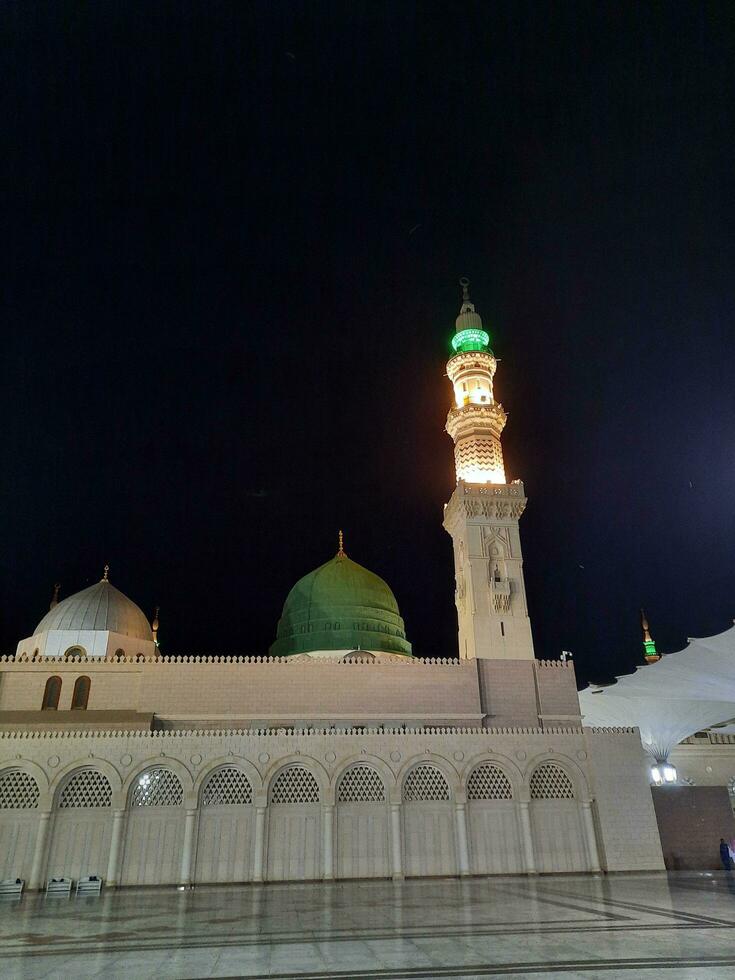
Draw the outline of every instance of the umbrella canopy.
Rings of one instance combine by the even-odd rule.
[[[735,731],[735,626],[722,633],[711,637],[690,639],[686,648],[676,653],[666,655],[656,663],[638,667],[634,673],[617,678],[615,683],[608,686],[591,684],[579,694],[584,723],[591,726],[638,726],[645,750],[658,762],[665,761],[674,747],[695,732],[717,725],[728,731],[728,722]]]

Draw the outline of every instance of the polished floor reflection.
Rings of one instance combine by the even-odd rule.
[[[730,978],[735,974],[735,878],[724,873],[704,874],[627,874],[610,877],[573,875],[536,878],[435,879],[394,883],[386,881],[201,887],[189,893],[165,889],[133,889],[105,894],[99,899],[47,899],[30,895],[19,903],[0,903],[0,974],[4,979],[49,977],[162,978],[236,977],[313,980],[338,977],[370,980],[496,977],[632,978],[664,976],[672,980]]]

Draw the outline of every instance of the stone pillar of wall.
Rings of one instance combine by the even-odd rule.
[[[36,891],[44,886],[43,875],[46,864],[49,832],[53,812],[45,811],[39,814],[38,826],[35,845],[32,868],[28,888]]]
[[[467,827],[466,812],[466,802],[455,802],[455,822],[457,846],[457,863],[460,876],[465,876],[469,874],[469,857]]]
[[[253,857],[253,881],[257,883],[263,882],[264,876],[265,823],[267,808],[263,805],[256,805],[255,812],[254,848]]]
[[[518,805],[518,811],[524,857],[525,869],[526,873],[531,874],[536,874],[536,866],[533,841],[533,837],[530,818],[530,805],[529,801],[521,800]]]
[[[194,851],[195,834],[197,810],[193,808],[187,808],[185,816],[184,839],[182,851],[180,885],[187,887],[191,884],[192,870]]]
[[[111,837],[107,871],[107,876],[105,884],[109,887],[117,887],[120,868],[120,859],[122,844],[124,838],[125,826],[126,810],[113,810],[113,823]]]
[[[391,846],[392,868],[392,876],[394,880],[399,880],[404,877],[402,859],[402,808],[400,803],[392,803],[390,807],[391,825]]]

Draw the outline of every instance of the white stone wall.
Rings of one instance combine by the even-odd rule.
[[[188,884],[194,881],[249,881],[408,874],[423,875],[598,869],[601,858],[630,868],[657,867],[653,837],[639,843],[650,804],[650,791],[632,779],[621,794],[636,732],[591,734],[580,729],[437,730],[262,734],[251,732],[0,733],[0,830],[2,876],[21,876],[30,888],[42,885],[51,873],[74,877],[98,873],[110,884]],[[346,779],[359,765],[373,774],[369,780]],[[39,787],[35,805],[30,805],[27,776]],[[555,778],[538,780],[540,767],[549,767]],[[566,787],[566,798],[554,799],[556,785]],[[591,759],[605,771],[593,777]],[[79,777],[79,770],[93,771],[96,777]],[[613,783],[616,793],[595,789]],[[131,805],[147,796],[150,806]],[[482,779],[470,778],[483,766]],[[636,835],[628,830],[632,814]]]
[[[612,738],[608,729],[585,728],[592,786],[596,802],[595,813],[599,836],[603,844],[601,858],[606,869],[612,871],[645,870],[660,870],[664,868],[659,833],[650,789],[649,770],[650,761],[643,750],[638,729],[618,730]]]

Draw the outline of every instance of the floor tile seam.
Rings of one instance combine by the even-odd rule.
[[[608,918],[628,918],[619,913],[606,912],[602,910],[589,907],[589,904],[580,906],[568,901],[561,901],[557,898],[552,899],[541,895],[540,900],[541,902],[563,908],[567,908],[593,916]],[[531,896],[514,889],[510,886],[504,890],[517,898],[525,898],[527,902],[532,896],[535,900],[539,898],[538,893]],[[585,902],[589,901],[585,896],[570,896],[578,901]],[[546,889],[539,888],[540,892]]]
[[[111,953],[121,954],[121,956],[169,951],[174,953],[198,950],[217,949],[224,951],[235,949],[249,950],[254,949],[272,950],[282,945],[286,946],[297,945],[298,943],[244,943],[230,942],[224,946],[220,943],[203,942],[198,944],[193,943],[172,948],[169,944],[152,945],[143,947],[110,947],[106,944],[98,948],[81,951],[72,947],[54,950],[31,949],[8,951],[4,955],[15,960],[30,959],[39,959],[43,957],[67,957],[73,952],[89,957]],[[619,927],[593,926],[584,931],[591,933],[607,932],[616,935],[629,932],[652,931],[664,932],[669,931],[692,931],[698,928],[690,924],[652,924],[631,929]],[[502,933],[478,933],[474,931],[460,934],[454,933],[442,935],[438,938],[453,939],[497,939],[505,936],[528,935],[528,929]],[[379,936],[370,938],[366,941],[385,942],[394,942],[401,941],[401,936]],[[551,934],[578,934],[580,930],[573,928],[556,931]],[[438,934],[431,932],[415,938],[422,939],[436,939]],[[706,927],[711,930],[730,929],[729,925]],[[318,942],[328,942],[331,940],[321,940]],[[317,943],[306,943],[303,945],[311,945]],[[335,940],[340,942],[349,940]]]
[[[390,968],[359,971],[323,971],[294,974],[269,971],[267,974],[249,975],[246,980],[421,980],[426,977],[460,980],[471,977],[500,976],[512,974],[541,974],[545,976],[556,973],[577,972],[581,970],[605,971],[616,970],[682,969],[691,967],[707,969],[735,965],[735,956],[714,962],[682,957],[673,959],[655,961],[637,960],[624,961],[594,960],[574,960],[536,964],[521,963],[492,966],[467,967],[463,966],[432,967],[429,975],[425,967],[407,968]],[[243,980],[242,973],[228,977],[220,977],[219,980]]]
[[[667,910],[656,906],[646,905],[614,899],[599,897],[589,901],[609,906],[619,907],[649,914],[680,918],[694,922],[703,926],[711,922],[735,926],[735,922],[719,919],[713,916],[709,916],[673,909]],[[585,902],[584,896],[570,896]]]

